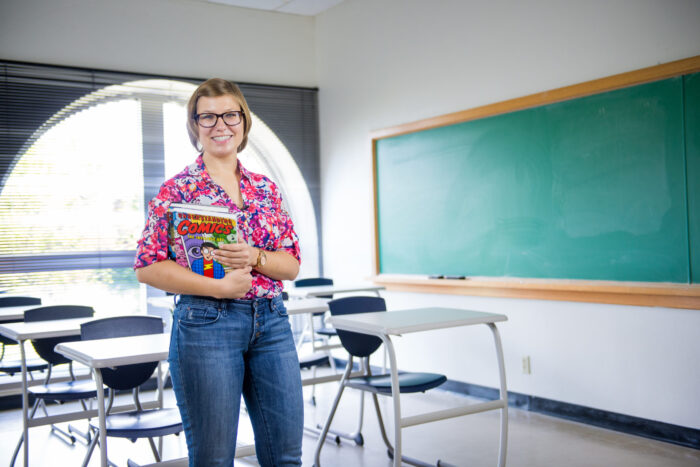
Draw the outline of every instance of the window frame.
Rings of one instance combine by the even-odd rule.
[[[79,99],[107,86],[124,84],[133,81],[156,79],[173,80],[197,85],[205,79],[148,74],[143,74],[0,60],[0,194],[18,161],[33,142],[32,136],[58,113]],[[310,194],[316,221],[318,257],[318,273],[322,275],[319,152],[317,88],[291,87],[237,82],[250,106],[278,137],[288,150],[301,172]],[[132,266],[136,245],[132,250],[110,250],[33,255],[0,255],[0,274],[7,273],[85,269],[119,268]],[[159,143],[143,135],[144,213],[148,202],[156,195],[165,176],[164,145],[161,137]],[[142,114],[149,109],[142,107]]]

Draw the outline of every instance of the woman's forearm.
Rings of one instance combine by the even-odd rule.
[[[275,280],[293,280],[297,277],[299,270],[299,261],[293,256],[286,252],[281,250],[275,251],[269,251],[265,250],[265,252],[267,259],[264,266],[256,267],[255,270]]]
[[[242,298],[251,287],[250,268],[236,269],[227,273],[223,279],[216,279],[205,277],[179,265],[171,260],[164,260],[136,270],[136,278],[141,282],[171,293],[208,296],[216,298]]]

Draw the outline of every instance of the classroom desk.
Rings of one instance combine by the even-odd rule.
[[[306,298],[283,301],[289,315],[302,314],[306,313],[309,314],[328,311],[329,308],[327,299],[311,297],[313,298]]]
[[[508,407],[505,370],[501,340],[495,323],[508,320],[505,315],[457,309],[435,307],[396,311],[363,313],[330,317],[329,322],[338,329],[358,332],[379,337],[383,342],[389,354],[394,415],[394,466],[401,466],[401,428],[429,422],[491,410],[501,409],[500,443],[498,466],[505,467],[507,441]],[[398,387],[398,371],[395,352],[390,336],[399,336],[403,334],[479,324],[486,324],[492,332],[496,349],[499,371],[501,399],[402,418],[400,410],[400,399]],[[318,442],[316,454],[316,465],[318,461],[322,442]]]
[[[379,296],[379,290],[385,290],[385,286],[370,284],[365,284],[326,285],[303,287],[291,287],[287,289],[287,291],[290,297],[315,297],[331,295],[338,293],[361,292],[372,292]]]
[[[147,299],[148,304],[154,306],[163,308],[174,309],[175,305],[174,296],[170,295],[164,296],[151,297]]]

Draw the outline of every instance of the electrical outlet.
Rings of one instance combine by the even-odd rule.
[[[531,367],[530,356],[526,356],[522,358],[522,370],[523,374],[527,374],[527,375],[531,374]]]

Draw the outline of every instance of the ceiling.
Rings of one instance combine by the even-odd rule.
[[[344,0],[204,0],[210,3],[222,4],[232,6],[280,12],[284,13],[310,16],[314,16],[342,2]]]

